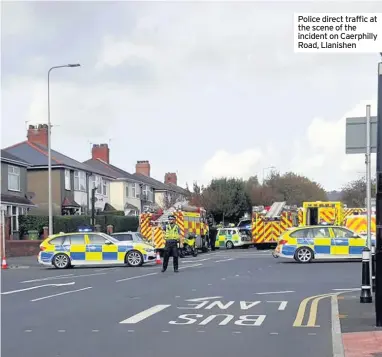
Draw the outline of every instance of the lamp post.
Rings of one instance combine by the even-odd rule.
[[[54,66],[49,69],[48,74],[48,131],[48,199],[49,221],[49,235],[53,235],[53,226],[52,203],[52,181],[51,177],[52,172],[51,161],[51,131],[50,108],[50,75],[51,71],[55,69],[64,68],[79,67],[81,64],[68,64],[66,65]]]

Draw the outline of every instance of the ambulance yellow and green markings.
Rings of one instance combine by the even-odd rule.
[[[239,231],[238,228],[219,228],[216,237],[215,247],[219,248],[223,248],[232,249],[236,247],[247,245],[249,246],[251,242],[249,238],[247,242],[242,239],[242,236]]]
[[[72,266],[97,265],[107,265],[124,264],[135,267],[155,259],[155,250],[151,245],[144,243],[137,243],[130,241],[119,241],[105,234],[96,232],[84,233],[76,232],[78,233],[62,233],[49,237],[41,243],[38,258],[40,264],[48,266],[55,266],[56,268],[63,269]]]

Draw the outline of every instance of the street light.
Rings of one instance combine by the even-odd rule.
[[[68,65],[63,65],[51,67],[48,72],[48,198],[49,220],[49,235],[53,235],[53,226],[52,203],[52,186],[51,173],[52,169],[51,164],[51,131],[50,108],[50,74],[52,70],[61,68],[65,68],[80,67],[80,64],[66,64]]]

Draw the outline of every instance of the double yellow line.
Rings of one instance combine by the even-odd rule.
[[[319,325],[316,325],[318,306],[319,301],[325,298],[330,297],[337,296],[343,292],[337,292],[339,293],[334,293],[318,295],[309,297],[305,299],[301,302],[297,313],[296,318],[293,324],[293,327],[319,327]],[[312,301],[311,305],[307,324],[305,325],[302,324],[304,319],[307,306],[310,301]]]

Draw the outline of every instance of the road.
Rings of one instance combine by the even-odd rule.
[[[154,265],[137,268],[118,267],[104,268],[76,268],[64,271],[37,267],[4,271],[2,275],[2,357],[22,356],[27,347],[29,357],[98,357],[128,355],[136,357],[146,357],[152,355],[156,357],[172,356],[193,357],[197,353],[204,356],[217,357],[252,354],[258,357],[291,356],[333,357],[331,295],[342,293],[340,289],[352,289],[359,286],[360,263],[350,262],[320,262],[303,265],[288,261],[272,258],[270,252],[251,250],[218,251],[181,260],[179,273],[175,275],[170,266],[166,273],[160,273],[160,266]]]

